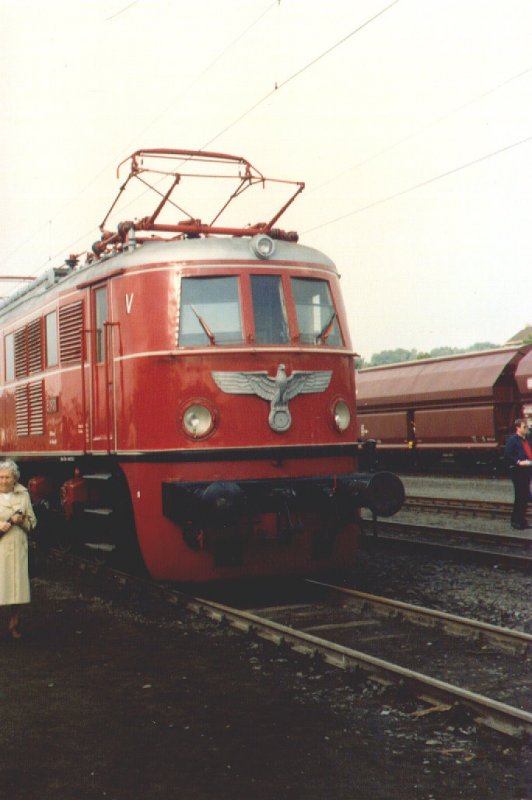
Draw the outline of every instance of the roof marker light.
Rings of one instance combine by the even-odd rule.
[[[274,254],[275,248],[275,243],[272,238],[263,234],[259,234],[251,239],[251,247],[254,253],[261,259],[268,259]]]

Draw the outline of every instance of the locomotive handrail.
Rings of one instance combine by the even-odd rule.
[[[85,367],[87,359],[88,350],[87,345],[87,337],[92,334],[92,330],[83,326],[81,334],[81,357],[80,361],[81,373],[81,398],[82,410],[83,432],[83,452],[87,453],[87,447],[91,439],[91,421],[88,417],[87,410],[87,405]]]
[[[105,351],[105,403],[106,425],[106,434],[107,452],[110,453],[116,449],[116,412],[114,392],[115,386],[113,362],[114,341],[113,332],[114,328],[119,326],[119,322],[106,320],[104,323]],[[113,394],[113,401],[111,407],[111,390]]]
[[[36,276],[28,276],[10,275],[12,276],[4,275],[0,275],[0,281],[36,281]]]

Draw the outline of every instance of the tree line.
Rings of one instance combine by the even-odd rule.
[[[370,360],[366,361],[363,357],[356,358],[356,368],[360,369],[364,367],[376,366],[417,360],[429,358],[433,358],[470,352],[493,349],[500,346],[491,342],[477,342],[466,348],[458,348],[446,346],[437,347],[429,351],[419,351],[416,349],[407,350],[409,349],[399,348],[381,351],[372,355]]]

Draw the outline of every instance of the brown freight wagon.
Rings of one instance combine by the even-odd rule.
[[[460,464],[487,464],[493,467],[500,463],[505,440],[511,431],[513,419],[527,409],[532,423],[532,345],[502,347],[497,349],[362,369],[357,372],[357,406],[359,443],[376,440],[379,466],[398,465],[425,467],[444,462]]]

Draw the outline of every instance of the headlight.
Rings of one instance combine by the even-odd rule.
[[[262,259],[267,259],[271,257],[275,250],[275,241],[265,234],[259,234],[251,239],[251,245],[252,249],[257,256]]]
[[[196,403],[188,407],[183,414],[183,426],[187,434],[196,438],[206,436],[212,430],[214,422],[213,415],[209,409],[202,405]]]
[[[339,432],[344,432],[349,426],[351,419],[351,414],[347,403],[343,401],[338,401],[334,407],[334,425]]]

